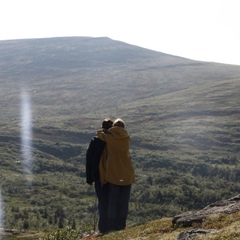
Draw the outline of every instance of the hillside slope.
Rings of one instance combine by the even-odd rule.
[[[110,109],[105,110],[105,108],[114,108],[135,102],[140,108],[142,104],[137,101],[146,102],[149,106],[161,103],[161,98],[169,98],[176,93],[185,96],[184,90],[193,94],[205,90],[200,87],[210,88],[214,91],[219,85],[224,87],[221,91],[229,90],[224,82],[238,81],[240,71],[238,66],[227,65],[194,61],[148,50],[106,38],[54,38],[52,39],[44,39],[5,41],[0,41],[1,83],[1,98],[5,107],[16,104],[21,90],[25,89],[30,92],[33,106],[36,111],[35,120],[41,115],[48,117],[52,115],[73,115],[76,109],[79,114],[99,114],[103,110],[109,113]],[[160,99],[153,99],[155,96]],[[42,108],[48,106],[43,110]]]
[[[172,216],[186,210],[198,209],[212,202],[232,196],[240,192],[240,167],[239,150],[240,144],[239,111],[240,66],[195,61],[145,49],[107,38],[72,37],[67,38],[35,39],[0,41],[0,101],[0,149],[1,169],[0,176],[4,207],[5,227],[23,228],[23,225],[35,229],[76,222],[80,224],[83,219],[90,222],[95,210],[94,190],[85,184],[85,154],[88,143],[104,117],[116,118],[120,117],[124,119],[131,138],[131,153],[136,172],[136,182],[132,189],[129,219],[129,224],[134,225],[165,216]],[[28,140],[29,146],[23,150],[24,120],[32,116],[28,125],[31,135]],[[23,152],[30,150],[29,162],[25,164]]]
[[[171,218],[163,218],[136,226],[126,228],[125,230],[112,232],[104,235],[98,235],[97,232],[87,232],[82,225],[78,229],[66,228],[49,233],[30,231],[17,231],[11,230],[0,231],[0,236],[2,236],[6,239],[22,239],[26,240],[33,239],[40,239],[44,240],[53,239],[61,239],[74,240],[81,239],[85,240],[92,239],[114,240],[121,239],[137,240],[141,239],[182,240],[193,239],[197,240],[204,239],[213,239],[217,240],[238,239],[240,238],[240,231],[238,227],[240,220],[239,212],[240,206],[240,194],[229,199],[226,199],[213,203],[198,211],[190,211]]]

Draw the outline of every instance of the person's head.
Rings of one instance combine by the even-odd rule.
[[[125,126],[124,121],[122,119],[118,118],[114,121],[113,126],[116,126],[124,128]]]
[[[111,119],[107,118],[103,120],[105,121],[102,122],[102,128],[107,129],[111,128],[113,124],[113,121]]]

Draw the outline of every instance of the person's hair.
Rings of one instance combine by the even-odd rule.
[[[124,121],[122,119],[118,118],[114,121],[113,126],[116,126],[124,128],[125,126]]]
[[[108,118],[104,119],[104,121],[102,123],[102,128],[107,129],[111,128],[113,124],[113,121],[109,118]]]

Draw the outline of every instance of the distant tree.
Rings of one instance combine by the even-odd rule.
[[[26,220],[24,220],[23,225],[23,229],[28,229],[29,227],[29,222]]]
[[[55,212],[54,219],[54,224],[57,224],[58,220],[58,217]]]
[[[73,218],[72,227],[72,229],[76,229],[76,223],[75,218]]]
[[[28,211],[25,209],[23,212],[23,219],[28,219],[29,215],[28,216]]]
[[[12,206],[11,208],[11,212],[19,212],[19,207],[17,206]]]
[[[53,223],[53,217],[51,216],[49,216],[48,221],[48,222],[51,226]]]
[[[42,217],[46,219],[48,218],[48,214],[47,209],[45,206],[44,211]]]
[[[153,181],[151,176],[150,175],[147,179],[147,183],[151,185],[153,184]]]
[[[64,219],[62,215],[59,219],[58,226],[60,228],[64,228]]]

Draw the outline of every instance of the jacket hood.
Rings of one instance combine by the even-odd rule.
[[[108,130],[109,132],[114,138],[119,139],[129,138],[128,132],[123,128],[121,127],[115,126],[113,127]]]

